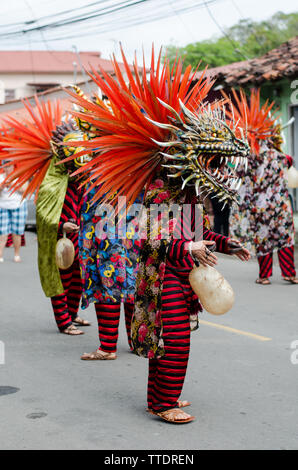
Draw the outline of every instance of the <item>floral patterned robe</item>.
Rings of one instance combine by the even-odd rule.
[[[109,303],[134,302],[135,287],[139,256],[140,241],[134,237],[137,230],[137,218],[127,218],[127,226],[128,230],[123,238],[115,238],[114,230],[114,226],[104,225],[104,229],[106,236],[98,239],[97,226],[102,217],[96,213],[98,203],[93,205],[89,203],[97,191],[94,189],[87,194],[82,208],[81,225],[79,240],[81,275],[83,284],[82,301],[82,309],[87,308],[90,303],[95,302]]]
[[[252,155],[249,159],[248,171],[245,173],[243,169],[239,167],[238,176],[242,176],[242,185],[239,191],[239,207],[233,206],[230,218],[230,235],[245,244],[246,248],[260,256],[270,253],[275,249],[292,246],[294,242],[294,230],[293,219],[289,197],[287,183],[284,170],[287,166],[287,161],[285,155],[272,148],[265,146],[260,149],[260,156]]]

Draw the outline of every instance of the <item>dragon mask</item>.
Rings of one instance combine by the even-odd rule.
[[[235,201],[235,194],[240,185],[240,181],[233,173],[239,162],[245,164],[250,150],[242,129],[240,132],[235,124],[231,125],[226,123],[225,112],[222,101],[211,105],[203,104],[213,85],[213,81],[206,76],[206,70],[199,74],[192,71],[189,65],[183,73],[180,58],[172,68],[167,58],[161,66],[161,52],[155,64],[153,48],[150,73],[144,64],[140,69],[136,60],[131,68],[122,52],[123,62],[122,66],[113,58],[114,72],[113,76],[100,69],[100,73],[93,69],[89,74],[101,91],[108,99],[108,104],[99,98],[89,99],[81,93],[70,92],[77,107],[73,114],[77,122],[81,122],[84,129],[92,126],[92,137],[86,142],[70,142],[71,147],[84,145],[86,153],[93,153],[93,158],[82,168],[74,172],[91,182],[91,187],[99,186],[95,199],[110,198],[115,194],[126,197],[128,205],[134,202],[137,196],[148,184],[161,166],[168,168],[170,178],[181,178],[181,190],[187,185],[193,185],[197,195],[201,187],[214,195],[223,201]],[[125,80],[122,70],[123,66],[126,75]]]

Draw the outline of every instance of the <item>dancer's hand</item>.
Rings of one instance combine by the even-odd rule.
[[[244,261],[248,261],[251,257],[250,253],[247,249],[243,247],[239,241],[235,239],[230,239],[228,242],[228,246],[229,252],[227,253],[231,255],[235,254],[240,260]]]
[[[203,240],[198,242],[193,242],[191,248],[192,255],[196,257],[203,266],[208,266],[208,265],[212,267],[216,265],[217,263],[217,258],[208,248],[208,246],[213,245],[214,245],[214,241],[207,241]]]
[[[77,233],[79,230],[79,226],[71,222],[65,222],[63,226],[63,231],[67,233]]]

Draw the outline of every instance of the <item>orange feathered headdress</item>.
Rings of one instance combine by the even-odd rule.
[[[22,101],[30,117],[19,120],[9,116],[3,119],[6,127],[0,138],[0,162],[7,161],[4,166],[14,164],[14,171],[7,176],[6,181],[14,192],[25,183],[29,181],[28,186],[24,193],[24,197],[30,196],[36,191],[36,198],[41,183],[48,169],[52,155],[52,150],[51,143],[52,133],[62,121],[62,111],[59,101],[51,102],[41,102],[35,96],[35,108],[27,100]]]
[[[260,89],[252,89],[248,100],[247,96],[242,88],[238,93],[235,89],[232,89],[232,102],[229,109],[226,112],[227,117],[232,121],[236,121],[238,130],[241,129],[247,129],[247,139],[251,148],[252,152],[258,155],[260,148],[260,143],[271,138],[275,134],[276,121],[278,118],[276,115],[277,110],[271,113],[273,107],[275,103],[273,101],[270,105],[268,99],[262,106],[260,102]],[[222,91],[223,96],[227,99],[229,99],[226,93]]]
[[[153,47],[149,73],[143,57],[143,65],[139,69],[136,57],[131,69],[122,50],[123,64],[119,64],[113,56],[114,77],[99,67],[99,74],[94,68],[89,75],[108,99],[108,104],[99,98],[94,102],[71,92],[74,102],[82,111],[73,111],[74,116],[90,123],[98,130],[97,136],[92,140],[74,143],[69,145],[83,145],[88,153],[93,152],[93,159],[74,174],[81,174],[83,180],[91,181],[90,189],[96,186],[100,186],[95,199],[105,196],[110,199],[115,193],[126,196],[128,204],[132,203],[150,180],[162,159],[161,150],[171,134],[168,126],[173,124],[173,119],[185,120],[181,111],[181,102],[191,111],[197,110],[213,85],[213,81],[205,76],[204,71],[193,87],[194,73],[189,65],[183,74],[181,59],[176,60],[173,68],[167,59],[161,65],[161,50],[156,62]],[[162,129],[149,120],[164,124]]]

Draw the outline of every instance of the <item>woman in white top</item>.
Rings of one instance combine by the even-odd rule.
[[[17,191],[11,194],[9,187],[2,183],[10,172],[14,168],[10,167],[5,167],[0,175],[0,262],[4,262],[3,255],[3,251],[7,240],[8,234],[12,233],[14,249],[14,262],[21,262],[20,254],[21,240],[22,233],[24,233],[27,214],[27,204],[25,200],[22,200],[22,195],[25,191],[26,185],[25,185]]]

